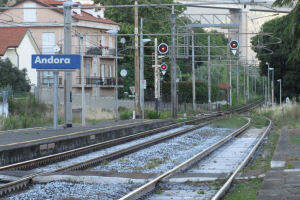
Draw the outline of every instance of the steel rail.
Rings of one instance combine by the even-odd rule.
[[[119,199],[120,200],[133,200],[138,199],[142,197],[148,193],[154,190],[157,184],[167,178],[171,176],[180,171],[184,171],[185,170],[212,152],[217,149],[224,144],[234,137],[238,135],[244,131],[249,127],[251,121],[252,120],[248,119],[248,122],[243,126],[239,129],[235,131],[221,140],[207,148],[191,158],[170,170],[164,173],[158,177],[131,192]]]
[[[212,199],[212,200],[216,200],[220,199],[225,195],[227,190],[231,187],[232,182],[236,176],[239,171],[248,163],[252,156],[256,151],[259,146],[265,137],[270,131],[272,127],[272,122],[269,118],[269,124],[268,126],[262,135],[259,140],[247,156],[234,172],[232,174],[225,183],[218,191],[214,196]]]
[[[104,160],[113,159],[132,152],[150,145],[185,133],[199,128],[212,122],[228,114],[229,113],[220,114],[222,113],[218,112],[212,114],[212,115],[174,124],[170,125],[166,127],[162,127],[128,136],[121,138],[109,141],[91,145],[72,150],[65,152],[60,153],[31,160],[6,166],[0,167],[0,170],[16,169],[21,168],[27,165],[32,166],[43,163],[49,163],[51,159],[54,160],[60,160],[60,158],[74,157],[76,155],[82,154],[89,151],[94,151],[97,149],[106,147],[125,142],[133,140],[135,138],[139,138],[151,135],[158,131],[162,131],[181,126],[185,124],[191,124],[195,123],[200,120],[215,118],[199,125],[194,126],[194,127],[179,131],[174,133],[157,139],[150,142],[145,142],[139,145],[121,150],[102,156],[82,162],[58,169],[45,172],[41,172],[29,175],[20,179],[16,181],[11,182],[4,185],[0,186],[0,197],[10,192],[22,189],[32,182],[32,179],[37,176],[43,176],[55,172],[61,171],[82,169],[99,163]],[[247,107],[254,107],[252,106],[258,103],[256,101],[252,103],[241,107],[238,109],[250,109]],[[236,112],[233,110],[228,112],[231,113]]]
[[[27,186],[31,182],[34,177],[40,176],[44,176],[55,172],[71,170],[75,170],[87,168],[102,162],[102,161],[107,160],[111,160],[119,157],[148,146],[180,135],[193,130],[197,129],[210,123],[216,120],[217,119],[213,119],[209,121],[193,127],[186,129],[161,137],[132,146],[127,148],[123,149],[95,158],[85,161],[74,164],[45,172],[40,172],[32,174],[18,180],[8,183],[4,185],[0,186],[0,196],[2,196],[12,191],[15,191],[23,188]],[[180,124],[184,124],[184,122],[180,122],[182,123],[177,123]]]

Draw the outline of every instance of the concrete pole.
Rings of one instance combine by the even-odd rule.
[[[37,70],[37,88],[40,88],[40,72],[41,71]]]
[[[254,82],[255,90],[255,97],[257,95],[256,86],[256,76],[254,76],[254,80],[255,84]]]
[[[247,89],[247,99],[248,101],[250,96],[249,93],[249,67],[250,66],[246,65],[247,75],[246,73],[247,77],[247,85],[246,83]]]
[[[272,74],[272,85],[271,83],[272,89],[272,108],[274,105],[274,70],[275,70],[273,67]]]
[[[53,104],[54,110],[53,125],[54,129],[57,129],[58,125],[58,71],[54,71],[54,87]]]
[[[157,68],[158,64],[158,54],[157,49],[158,47],[157,42],[157,38],[155,38],[155,60],[154,75],[155,81],[154,79],[155,87],[155,110],[158,111],[158,66]]]
[[[141,115],[140,109],[139,94],[140,90],[139,65],[139,55],[138,38],[138,4],[138,0],[135,0],[134,16],[135,26],[134,32],[135,36],[135,112],[136,118],[139,118]]]
[[[280,82],[280,107],[282,104],[282,87],[281,78],[279,82]]]
[[[230,56],[229,46],[228,44],[227,46],[227,106],[230,105],[230,62],[229,64]],[[229,42],[227,43],[229,44]]]
[[[244,83],[244,103],[246,103],[246,66],[244,66],[244,81],[243,79]]]
[[[229,64],[229,101],[231,107],[232,105],[232,72],[231,74],[232,69],[231,56],[231,55],[228,56],[230,57]]]
[[[236,66],[237,64],[236,69],[236,88],[237,100],[237,104],[239,104],[239,73],[238,69],[239,71],[238,66],[238,60],[236,60]]]
[[[269,71],[270,66],[269,68],[269,63],[267,63],[268,67],[268,78],[267,83],[268,81],[267,86],[267,103],[269,106],[270,98],[269,96],[271,95],[269,95],[270,89],[269,90],[270,86],[270,79],[269,75],[270,77],[269,73],[270,69]]]
[[[65,80],[65,86],[64,91],[65,89],[64,96],[64,107],[65,105],[64,111],[65,127],[72,127],[72,72],[64,72]],[[72,5],[76,4],[70,1],[72,0],[67,0],[63,5],[64,9],[64,54],[71,54],[72,52],[72,48],[71,50],[72,44],[72,36],[71,31],[72,27],[71,22],[71,13]]]
[[[82,107],[82,126],[85,126],[86,124],[85,113],[86,115],[85,100],[85,81],[83,80],[85,80],[84,76],[85,78],[84,69],[84,61],[83,44],[83,38],[84,37],[80,36],[79,41],[79,45],[81,57],[81,86]]]
[[[193,105],[193,110],[196,111],[196,91],[195,87],[196,89],[195,82],[195,53],[194,38],[194,32],[192,29],[191,33],[192,31],[192,92],[193,96],[192,99],[193,97],[192,101]]]
[[[172,110],[171,108],[173,118],[177,118],[177,87],[176,83],[177,73],[176,65],[175,48],[175,38],[176,20],[176,16],[174,10],[174,6],[172,6],[171,25],[171,100]]]
[[[115,63],[115,77],[116,81],[115,79],[116,84],[115,89],[115,112],[116,116],[115,117],[117,122],[119,117],[118,110],[118,106],[119,108],[118,103],[118,35],[116,32],[115,37],[115,56],[116,54]]]
[[[211,55],[210,48],[210,35],[208,35],[208,103],[211,104],[211,57],[210,53]]]
[[[144,50],[143,33],[143,18],[141,18],[140,31],[140,102],[141,106],[142,118],[144,121],[144,89],[142,83],[142,82],[144,79]]]

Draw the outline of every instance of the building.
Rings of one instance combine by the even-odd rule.
[[[92,96],[113,96],[115,85],[115,61],[115,37],[106,33],[109,30],[119,30],[119,24],[111,20],[105,18],[104,13],[104,9],[95,10],[95,9],[82,9],[78,7],[72,10],[72,54],[78,54],[82,48],[84,55],[85,85],[85,91]],[[28,8],[26,9],[7,9],[0,14],[0,27],[9,27],[20,26],[28,28],[42,53],[45,54],[60,54],[64,52],[64,16],[62,6],[64,1],[58,0],[23,0],[12,6],[15,8]],[[53,83],[53,72],[49,71],[38,72],[37,86],[42,87],[50,87]],[[76,70],[72,76],[73,93],[81,92],[80,75],[80,70]],[[59,87],[64,87],[64,72],[59,72]],[[83,36],[84,40],[82,47],[79,46],[79,36]],[[92,5],[90,1],[86,1],[81,3],[79,1],[78,5],[85,6],[85,4]]]
[[[31,58],[30,60],[32,54],[39,54],[40,52],[38,46],[33,38],[31,33],[27,28],[23,27],[4,27],[6,28],[0,27],[0,53],[1,59],[9,59],[16,68],[17,66],[20,70],[25,69],[27,70],[27,79],[30,80],[31,85],[37,85],[37,71],[31,68]]]

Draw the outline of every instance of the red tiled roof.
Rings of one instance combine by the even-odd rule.
[[[27,28],[21,27],[1,27],[0,30],[0,55],[3,56],[8,48],[11,47],[18,47],[24,36],[27,30]]]
[[[106,19],[98,17],[98,18],[93,16],[90,14],[86,12],[83,11],[85,10],[81,10],[81,15],[74,13],[74,15],[72,17],[78,20],[83,20],[87,21],[98,22],[102,23],[118,25],[119,24],[109,19]],[[61,5],[65,2],[64,1],[52,0],[35,0],[35,1],[40,3],[44,5],[44,6],[53,7],[55,5]],[[62,12],[62,9],[58,11]],[[94,6],[92,5],[86,5],[89,6]]]

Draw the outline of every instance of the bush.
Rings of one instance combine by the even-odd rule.
[[[160,113],[154,110],[145,110],[145,118],[154,119],[159,119],[160,117]]]
[[[120,115],[120,120],[127,120],[131,118],[132,112],[129,110],[125,110],[121,112]]]

